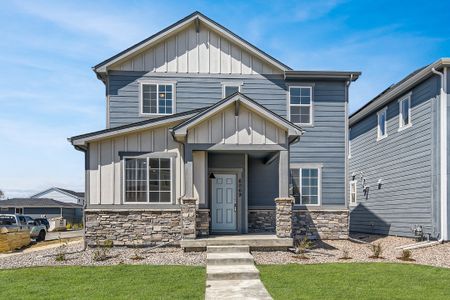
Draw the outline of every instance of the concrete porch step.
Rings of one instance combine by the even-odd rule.
[[[210,265],[245,265],[254,265],[254,260],[253,256],[249,253],[242,253],[244,252],[238,253],[209,253],[208,251],[207,256],[207,264]]]
[[[259,279],[259,270],[253,265],[237,265],[225,266],[207,265],[207,280],[242,280],[255,279]]]
[[[207,246],[207,252],[210,253],[249,253],[250,249],[251,248],[247,245],[235,245],[229,246],[223,245],[225,246]]]

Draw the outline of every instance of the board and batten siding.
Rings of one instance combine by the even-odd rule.
[[[274,67],[262,61],[262,60],[213,30],[206,25],[201,24],[197,33],[194,24],[181,31],[166,38],[158,44],[132,57],[124,62],[119,63],[110,67],[110,70],[160,72],[177,73],[234,74],[265,74],[282,73]]]
[[[439,88],[439,82],[436,77],[432,77],[418,85],[411,90],[411,117],[412,127],[399,130],[399,98],[393,99],[387,106],[387,137],[377,141],[377,110],[352,126],[350,132],[351,153],[348,174],[351,181],[351,173],[356,174],[357,186],[357,206],[351,207],[350,222],[350,231],[359,232],[412,236],[413,232],[411,228],[415,225],[422,225],[426,233],[431,233],[434,237],[438,229],[435,216],[438,210],[436,206],[438,196],[436,173],[437,127],[437,95]],[[364,197],[360,174],[362,172],[369,189],[368,198]],[[381,178],[382,186],[378,190],[378,182]]]
[[[180,171],[183,164],[180,149],[180,145],[172,139],[168,129],[176,125],[176,122],[163,127],[159,127],[138,132],[124,135],[101,141],[89,143],[89,182],[88,186],[89,190],[89,201],[88,206],[97,205],[118,205],[123,204],[123,164],[118,152],[176,152],[175,164],[175,168],[171,171],[175,172],[175,200],[181,196],[181,187],[184,182]]]
[[[199,124],[188,130],[188,143],[195,144],[202,143],[215,144],[219,143],[228,144],[256,144],[260,145],[267,144],[285,144],[287,140],[285,130],[277,126],[272,122],[245,107],[245,105],[240,104],[239,112],[238,116],[235,116],[235,105],[233,103],[221,111]]]

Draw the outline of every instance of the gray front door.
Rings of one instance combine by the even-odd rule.
[[[214,174],[215,178],[212,181],[212,208],[211,212],[212,226],[212,232],[234,232],[237,230],[236,215],[236,188],[237,178],[236,174]]]

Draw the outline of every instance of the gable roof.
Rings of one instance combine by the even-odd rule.
[[[12,199],[0,200],[0,207],[41,207],[74,208],[82,208],[83,206],[79,204],[63,202],[48,198],[10,198]]]
[[[216,22],[199,12],[196,11],[191,14],[151,36],[136,44],[113,56],[94,66],[93,69],[98,75],[101,73],[105,73],[108,67],[109,66],[125,59],[161,41],[164,37],[181,29],[193,23],[195,23],[197,27],[201,21],[229,39],[265,61],[283,71],[291,70],[291,68],[239,36],[229,30],[225,27]]]
[[[251,109],[269,119],[274,123],[283,128],[287,129],[289,136],[297,136],[302,135],[303,129],[275,113],[243,94],[236,92],[213,105],[189,119],[172,128],[172,132],[175,137],[185,136],[187,133],[187,129],[192,127],[200,123],[209,117],[215,114],[222,109],[228,106],[233,102],[242,103]]]
[[[394,99],[401,96],[419,83],[433,74],[432,70],[450,66],[450,58],[440,58],[440,59],[428,65],[418,69],[409,74],[398,82],[390,86],[372,99],[356,111],[349,116],[349,125],[351,126],[372,112],[383,107],[388,103]]]
[[[206,109],[206,108],[197,109],[188,111],[165,116],[159,117],[137,122],[131,123],[124,125],[106,129],[93,132],[72,137],[68,138],[68,141],[75,145],[85,145],[87,142],[95,140],[114,136],[134,131],[147,129],[177,121],[181,121],[191,117],[202,111]]]
[[[82,200],[84,199],[84,192],[78,192],[71,190],[56,187],[52,187],[50,188],[45,190],[41,192],[35,194],[30,197],[31,198],[36,198],[40,197],[40,196],[53,191],[56,191],[66,195],[77,199]]]

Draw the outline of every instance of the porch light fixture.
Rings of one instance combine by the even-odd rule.
[[[215,179],[216,178],[214,174],[211,172],[208,178],[211,179]]]
[[[382,180],[381,177],[378,181],[378,189],[381,189],[383,182],[382,184]]]

